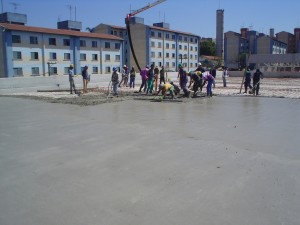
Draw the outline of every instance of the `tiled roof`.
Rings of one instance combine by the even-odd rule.
[[[0,27],[1,26],[8,30],[21,31],[28,32],[45,33],[50,34],[63,35],[80,37],[97,38],[113,40],[124,40],[121,38],[117,37],[113,35],[105,34],[93,33],[77,31],[60,29],[56,29],[37,27],[27,26],[14,24],[4,23],[0,23]]]

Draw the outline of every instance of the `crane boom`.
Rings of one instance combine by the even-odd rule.
[[[125,20],[126,24],[127,34],[128,32],[128,38],[130,45],[131,51],[134,58],[136,64],[139,70],[141,71],[141,69],[138,62],[134,49],[131,37],[130,24],[130,18],[136,15],[137,14],[142,12],[157,5],[166,1],[167,0],[157,0],[157,1],[147,5],[148,6],[143,7],[128,14]]]
[[[166,1],[167,0],[159,0],[153,3],[150,3],[146,6],[134,11],[130,13],[129,13],[127,17],[129,17],[129,18],[136,15],[137,14],[142,12],[157,5]]]

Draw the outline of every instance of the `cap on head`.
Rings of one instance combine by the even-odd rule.
[[[115,67],[113,67],[113,72],[117,71],[117,68]]]
[[[179,63],[178,66],[178,68],[182,68],[183,67],[181,63]]]
[[[70,64],[70,68],[74,68],[73,64]]]
[[[200,62],[199,61],[198,66],[202,66],[202,63]]]

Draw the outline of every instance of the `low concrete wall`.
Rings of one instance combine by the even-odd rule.
[[[288,72],[284,73],[274,72],[263,72],[264,77],[267,78],[300,78],[300,73],[298,72]],[[243,76],[243,72],[241,71],[228,71],[229,76],[234,77],[241,77]],[[222,75],[222,72],[220,71],[218,71],[218,74]],[[254,72],[256,71],[251,71],[252,74],[256,73]]]
[[[69,89],[69,80],[68,75],[56,75],[48,77],[26,77],[4,78],[0,78],[0,94],[3,94],[15,92],[28,92],[40,90],[52,90]],[[100,75],[91,75],[91,81],[88,86],[88,87],[92,88],[97,87],[107,87],[109,84],[112,75],[106,74]],[[79,74],[79,76],[75,77],[75,84],[77,88],[82,88],[82,78]],[[167,73],[168,77],[175,81],[177,79],[177,75],[176,71],[171,73]],[[138,86],[141,82],[140,76],[137,72],[136,79],[136,83]]]

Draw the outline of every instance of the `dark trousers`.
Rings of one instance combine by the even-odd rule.
[[[143,92],[145,92],[147,88],[147,80],[143,79],[142,78],[142,83],[139,90],[140,93],[143,88],[144,88]]]
[[[254,90],[252,90],[256,92],[255,93],[257,96],[259,93],[260,85],[259,80],[254,80],[253,82],[253,86]]]
[[[131,77],[130,79],[130,83],[129,84],[130,88],[133,87],[134,89],[135,83],[135,77]]]
[[[73,92],[73,88],[74,90],[75,95],[76,93],[76,89],[75,85],[74,80],[69,80],[70,84],[70,94],[74,93]]]

